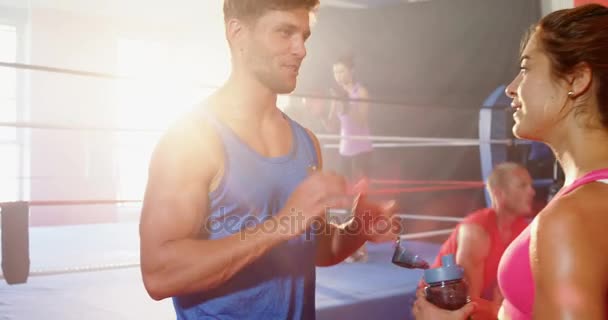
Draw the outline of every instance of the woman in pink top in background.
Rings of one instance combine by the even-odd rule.
[[[564,171],[566,179],[564,186],[546,207],[507,249],[502,257],[498,273],[498,280],[504,299],[499,318],[513,320],[546,319],[556,320],[565,319],[608,320],[608,7],[593,4],[554,12],[545,17],[532,30],[524,43],[519,74],[507,88],[507,95],[513,99],[512,106],[515,110],[513,131],[516,137],[544,142],[552,148]],[[435,308],[420,297],[413,308],[417,319],[466,319],[472,308],[468,306],[459,311],[449,312]]]
[[[330,121],[338,122],[341,139],[339,147],[339,153],[342,159],[342,168],[345,176],[353,182],[369,177],[371,168],[371,156],[373,149],[371,139],[348,139],[351,137],[370,136],[369,121],[369,104],[366,100],[370,98],[367,90],[361,83],[356,80],[354,73],[354,58],[350,55],[346,55],[337,59],[333,65],[333,75],[338,88],[330,90],[332,96],[345,100],[332,100],[329,116]]]
[[[341,160],[341,170],[351,185],[362,181],[365,185],[370,175],[373,147],[370,138],[360,139],[348,139],[352,137],[370,136],[369,121],[368,117],[369,105],[365,100],[369,99],[368,90],[354,77],[354,57],[350,55],[344,55],[336,60],[333,65],[333,75],[338,88],[331,89],[331,95],[339,99],[332,100],[328,117],[330,122],[339,124],[340,137],[339,152]],[[366,262],[368,257],[365,243],[361,248],[350,257],[344,261],[348,262]]]

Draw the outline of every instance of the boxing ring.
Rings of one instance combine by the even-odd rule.
[[[32,209],[55,207],[60,209],[69,207],[84,211],[91,207],[101,210],[129,204],[132,211],[137,211],[142,199],[80,199],[58,200],[17,199],[0,203],[2,273],[0,277],[0,319],[166,319],[175,317],[170,298],[157,302],[149,298],[144,288],[139,269],[139,240],[137,219],[129,219],[101,223],[55,226],[31,226],[30,213]],[[365,263],[342,263],[331,267],[317,268],[316,301],[317,319],[409,319],[416,286],[422,275],[421,271],[401,268],[390,263],[394,248],[392,243],[368,244],[369,260]],[[511,139],[507,125],[504,101],[500,101],[501,87],[497,89],[479,110],[479,127],[477,139],[387,136],[349,137],[349,139],[371,139],[376,153],[389,149],[459,147],[478,149],[481,174],[481,181],[426,180],[374,178],[370,180],[370,194],[384,199],[406,194],[483,191],[485,181],[493,166],[508,159],[508,148],[528,143]],[[439,245],[467,212],[461,212],[461,216],[403,212],[398,215],[402,220],[406,230],[401,236],[407,247],[427,260],[433,260],[439,249]],[[53,132],[123,132],[146,135],[160,135],[160,131],[149,129],[82,126],[36,122],[0,122],[0,127],[22,130]],[[80,72],[20,64],[0,63],[0,67],[23,69],[31,71],[63,73],[78,76],[114,79],[119,77],[107,74]],[[342,136],[329,134],[317,134],[325,153],[336,149]],[[420,230],[408,226],[419,221],[436,223],[440,228]],[[536,180],[536,186],[545,186],[552,181]]]

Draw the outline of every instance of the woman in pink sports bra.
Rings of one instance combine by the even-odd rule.
[[[513,99],[512,106],[515,111],[513,132],[519,138],[544,142],[551,147],[562,167],[566,178],[564,187],[511,244],[502,256],[498,272],[498,282],[504,298],[499,318],[513,320],[546,319],[556,320],[565,319],[608,320],[608,50],[608,8],[596,3],[571,9],[556,11],[543,18],[531,31],[525,42],[521,58],[520,72],[506,90],[508,96]],[[451,312],[439,310],[420,297],[413,308],[417,319],[464,319],[471,313],[470,306]]]

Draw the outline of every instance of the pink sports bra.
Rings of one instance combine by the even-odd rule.
[[[529,256],[530,235],[532,222],[510,245],[505,251],[501,259],[498,270],[498,283],[504,297],[503,304],[503,311],[510,320],[531,320],[534,302],[534,281],[533,281]],[[556,199],[571,192],[582,185],[596,181],[601,182],[608,183],[608,168],[591,172],[576,180],[570,185],[563,188],[558,193],[553,199]]]

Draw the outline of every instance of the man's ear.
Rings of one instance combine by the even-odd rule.
[[[247,32],[245,23],[241,20],[233,18],[226,22],[226,37],[230,47],[238,51],[241,50],[244,44],[243,41],[246,32]]]
[[[504,191],[500,188],[495,188],[494,193],[493,191],[494,195],[495,205],[501,205],[504,200],[505,196],[505,195]]]

